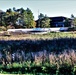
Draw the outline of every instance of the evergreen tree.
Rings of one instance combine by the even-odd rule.
[[[5,26],[5,12],[1,11],[0,14],[0,26]]]
[[[37,25],[36,24],[34,20],[34,17],[32,12],[28,7],[23,14],[24,17],[23,17],[26,29],[27,28],[33,28]]]
[[[38,27],[45,28],[51,27],[50,26],[50,20],[48,16],[46,14],[44,17],[44,14],[40,13],[38,21]]]
[[[65,20],[64,24],[65,26],[66,27],[70,27],[70,23],[68,18],[66,19]]]
[[[73,26],[76,27],[76,18],[74,18],[72,22]]]
[[[41,22],[41,28],[46,28],[50,27],[50,19],[45,15]]]
[[[73,14],[71,14],[71,19],[74,19],[75,18]]]

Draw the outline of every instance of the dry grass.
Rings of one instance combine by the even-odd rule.
[[[58,66],[59,67],[65,64],[68,65],[72,65],[72,66],[76,65],[76,52],[74,50],[70,50],[67,52],[68,51],[64,51],[63,53],[56,55],[58,54],[50,54],[49,56],[50,64],[57,64]]]
[[[76,38],[76,33],[70,32],[65,32],[67,33],[63,32],[53,32],[45,34],[27,34],[20,32],[21,33],[17,32],[13,32],[1,31],[0,34],[0,40],[24,40],[29,39],[34,40],[45,39],[43,40],[48,39],[61,38]]]
[[[59,54],[55,54],[53,53],[49,54],[48,53],[49,57],[48,61],[50,61],[50,65],[57,65],[57,69],[58,68],[64,65],[70,66],[71,64],[72,67],[76,65],[76,52],[73,50],[66,52],[65,50],[63,53]],[[36,63],[34,64],[41,64],[42,61],[43,63],[43,59],[40,55],[39,57],[35,57],[35,61]],[[48,58],[48,56],[45,57]],[[45,61],[44,64],[46,63]]]

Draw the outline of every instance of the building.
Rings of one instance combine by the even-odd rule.
[[[56,17],[50,17],[50,21],[51,19],[50,23],[51,27],[70,27],[71,25],[71,19],[66,17],[60,16]]]
[[[50,27],[71,27],[71,19],[63,16],[58,16],[56,17],[49,17],[50,21]],[[37,20],[36,23],[37,24],[36,27],[41,26],[38,24],[40,24],[39,20]],[[40,21],[41,21],[41,20],[40,19]]]

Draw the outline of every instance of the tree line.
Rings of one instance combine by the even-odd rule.
[[[4,13],[1,9],[0,12],[0,27],[3,26],[7,29],[12,28],[36,28],[34,27],[47,28],[52,26],[50,24],[52,20],[50,19],[49,18],[47,15],[40,13],[38,16],[38,20],[36,21],[34,20],[34,16],[32,11],[30,10],[32,9],[26,8],[27,9],[21,8],[16,9],[14,6],[11,10],[11,8],[7,9]],[[76,26],[76,16],[75,18],[73,14],[71,14],[71,18],[72,20],[71,21],[73,22],[71,22],[73,26]],[[69,26],[69,19],[67,18],[64,23],[66,25],[64,26]]]
[[[34,16],[32,12],[29,8],[26,9],[22,8],[16,9],[14,6],[11,10],[11,8],[8,9],[4,12],[0,11],[0,26],[3,26],[7,28],[7,27],[14,28],[35,28],[36,26],[36,21],[34,20]],[[39,21],[41,24],[37,27],[49,27],[50,25],[49,26],[50,22],[50,19],[45,15],[41,13],[40,13],[38,17],[39,17]],[[42,22],[41,20],[42,18]]]

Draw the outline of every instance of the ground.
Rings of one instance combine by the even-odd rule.
[[[5,32],[1,31],[3,32],[0,32],[0,40],[24,40],[29,39],[33,40],[42,39],[50,39],[59,38],[63,38],[67,37],[70,38],[71,37],[76,38],[76,32],[52,32],[45,34],[32,34],[18,33],[16,31],[16,33],[4,31]]]

